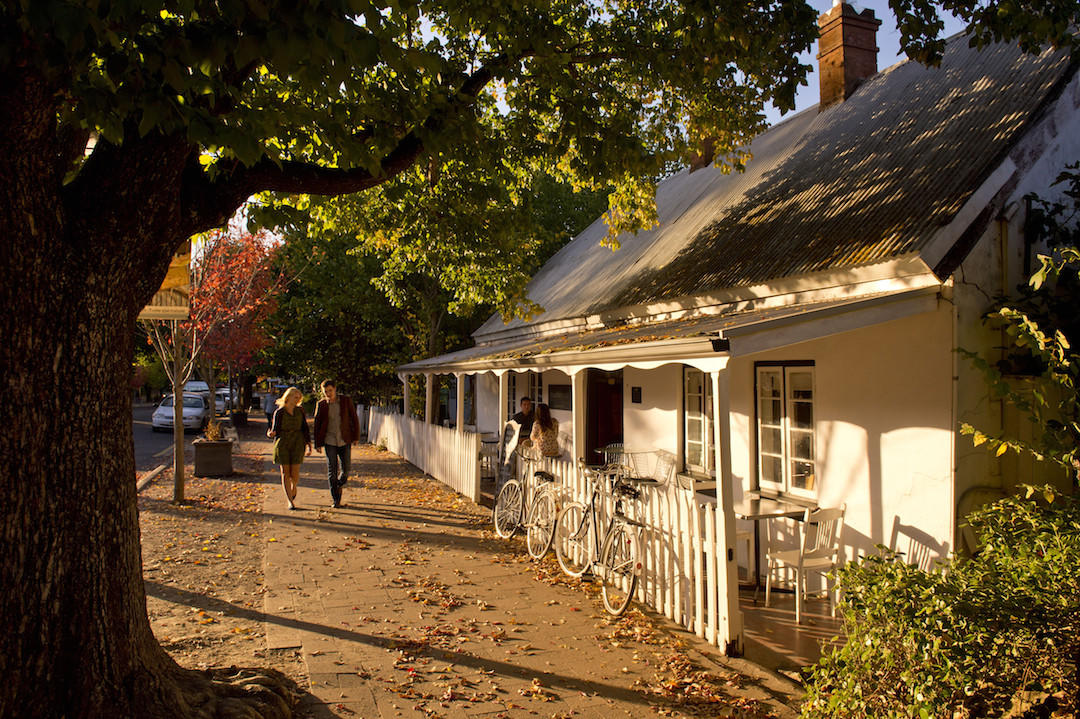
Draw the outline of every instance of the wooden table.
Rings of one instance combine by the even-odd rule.
[[[806,511],[813,508],[807,505],[776,497],[762,496],[758,494],[748,494],[740,501],[735,503],[733,509],[735,518],[754,522],[753,559],[755,602],[760,585],[760,536],[759,527],[762,520],[778,518],[802,518]]]

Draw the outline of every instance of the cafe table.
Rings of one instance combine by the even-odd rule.
[[[760,522],[764,520],[784,518],[800,518],[804,516],[807,509],[814,509],[811,505],[796,502],[783,498],[754,493],[750,493],[734,504],[733,511],[735,518],[753,522],[754,526],[753,535],[753,558],[755,601],[760,587]]]

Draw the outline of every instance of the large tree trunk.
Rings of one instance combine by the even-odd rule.
[[[289,716],[285,690],[251,692],[248,688],[263,681],[233,676],[230,684],[178,667],[156,643],[146,613],[135,489],[130,396],[121,390],[130,376],[133,328],[146,283],[160,283],[165,266],[155,278],[138,277],[136,253],[123,251],[115,227],[103,226],[95,234],[64,217],[57,194],[63,169],[56,166],[55,115],[48,88],[17,74],[0,80],[0,150],[6,166],[0,177],[0,266],[5,271],[0,290],[4,390],[0,404],[0,457],[4,459],[0,521],[5,558],[0,563],[0,623],[0,717],[152,717],[241,716],[241,707],[256,707],[262,716]]]

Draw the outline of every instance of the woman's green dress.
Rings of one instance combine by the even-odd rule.
[[[296,407],[291,414],[282,408],[277,411],[279,418],[279,428],[274,442],[273,461],[280,465],[297,465],[302,463],[307,442],[306,438],[307,432],[306,416],[302,408]]]

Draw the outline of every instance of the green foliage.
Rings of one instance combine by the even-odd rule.
[[[279,258],[283,265],[282,272],[295,279],[277,296],[276,309],[262,325],[270,340],[261,355],[271,373],[298,377],[303,387],[313,387],[328,377],[333,377],[342,391],[361,402],[394,390],[394,367],[410,359],[399,316],[370,281],[382,271],[375,260],[350,253],[352,245],[346,238],[317,241],[300,234],[289,238]]]
[[[802,717],[814,719],[1001,716],[1012,707],[1027,710],[1037,705],[1046,717],[1064,698],[1070,708],[1080,702],[1076,668],[1080,655],[1080,500],[1049,488],[1030,489],[1027,497],[1009,497],[972,513],[967,520],[979,540],[981,551],[973,558],[953,558],[931,573],[905,564],[899,556],[883,547],[881,555],[850,563],[839,571],[846,644],[830,648],[810,674]]]
[[[155,391],[160,391],[168,385],[169,381],[160,359],[156,354],[142,353],[136,355],[133,364],[137,376],[141,381],[138,386],[147,386]]]
[[[493,305],[508,315],[525,312],[532,306],[522,302],[526,282],[543,263],[603,210],[604,192],[574,189],[545,174],[519,181],[506,172],[460,161],[431,177],[416,168],[360,196],[272,205],[261,212],[281,223],[286,238],[288,270],[298,278],[280,298],[279,308],[268,325],[275,338],[265,355],[269,363],[312,380],[332,374],[367,397],[401,395],[395,368],[401,363],[469,346],[469,334],[491,314]]]
[[[890,6],[896,17],[901,36],[901,47],[909,57],[924,63],[937,65],[944,49],[944,40],[939,36],[945,25],[941,18],[942,12],[951,13],[967,24],[966,32],[971,46],[981,48],[995,42],[1017,43],[1025,52],[1040,52],[1045,46],[1070,47],[1075,54],[1080,47],[1075,29],[1080,22],[1080,5],[1073,0],[944,0],[890,0]]]
[[[447,313],[463,317],[486,316],[494,306],[505,318],[529,314],[537,309],[525,299],[525,285],[541,264],[601,213],[606,200],[603,190],[577,189],[546,174],[515,173],[488,150],[471,149],[457,160],[445,163],[435,175],[419,167],[406,171],[393,180],[360,195],[266,206],[255,214],[262,221],[284,222],[288,237],[312,236],[325,246],[346,247],[378,261],[383,271],[371,279],[394,307],[411,314],[431,317]],[[419,356],[429,356],[436,349],[425,341],[417,346]]]
[[[198,174],[223,185],[241,183],[248,195],[261,190],[334,194],[365,189],[413,165],[441,164],[443,154],[468,145],[504,147],[503,160],[518,169],[537,162],[583,185],[617,181],[631,198],[671,159],[690,157],[704,137],[715,138],[719,159],[739,158],[739,150],[763,125],[768,103],[789,110],[809,68],[796,58],[816,38],[815,13],[808,3],[593,2],[492,0],[451,4],[421,0],[375,4],[353,0],[186,0],[107,2],[95,0],[35,0],[0,5],[0,62],[5,67],[31,68],[53,91],[61,127],[98,136],[104,146],[131,147],[150,137],[188,145],[201,160],[187,162],[185,183]],[[76,151],[68,180],[76,179],[85,167]],[[640,214],[636,210],[618,215],[631,228]],[[290,162],[332,171],[311,174]],[[349,186],[346,180],[363,177],[371,182]]]
[[[1016,301],[1007,302],[988,315],[990,322],[1003,329],[1008,340],[1005,359],[996,362],[966,350],[960,350],[987,379],[993,396],[1015,406],[1037,429],[1032,442],[1002,435],[992,436],[968,424],[962,425],[961,432],[971,436],[975,445],[986,445],[997,457],[1012,451],[1065,467],[1075,482],[1080,468],[1080,355],[1069,340],[1080,336],[1080,315],[1075,311],[1080,297],[1080,252],[1074,244],[1080,239],[1080,164],[1070,165],[1054,184],[1065,184],[1062,200],[1051,203],[1033,197],[1035,209],[1028,227],[1047,243],[1051,253],[1039,256],[1040,268],[1030,280],[1030,288]]]

